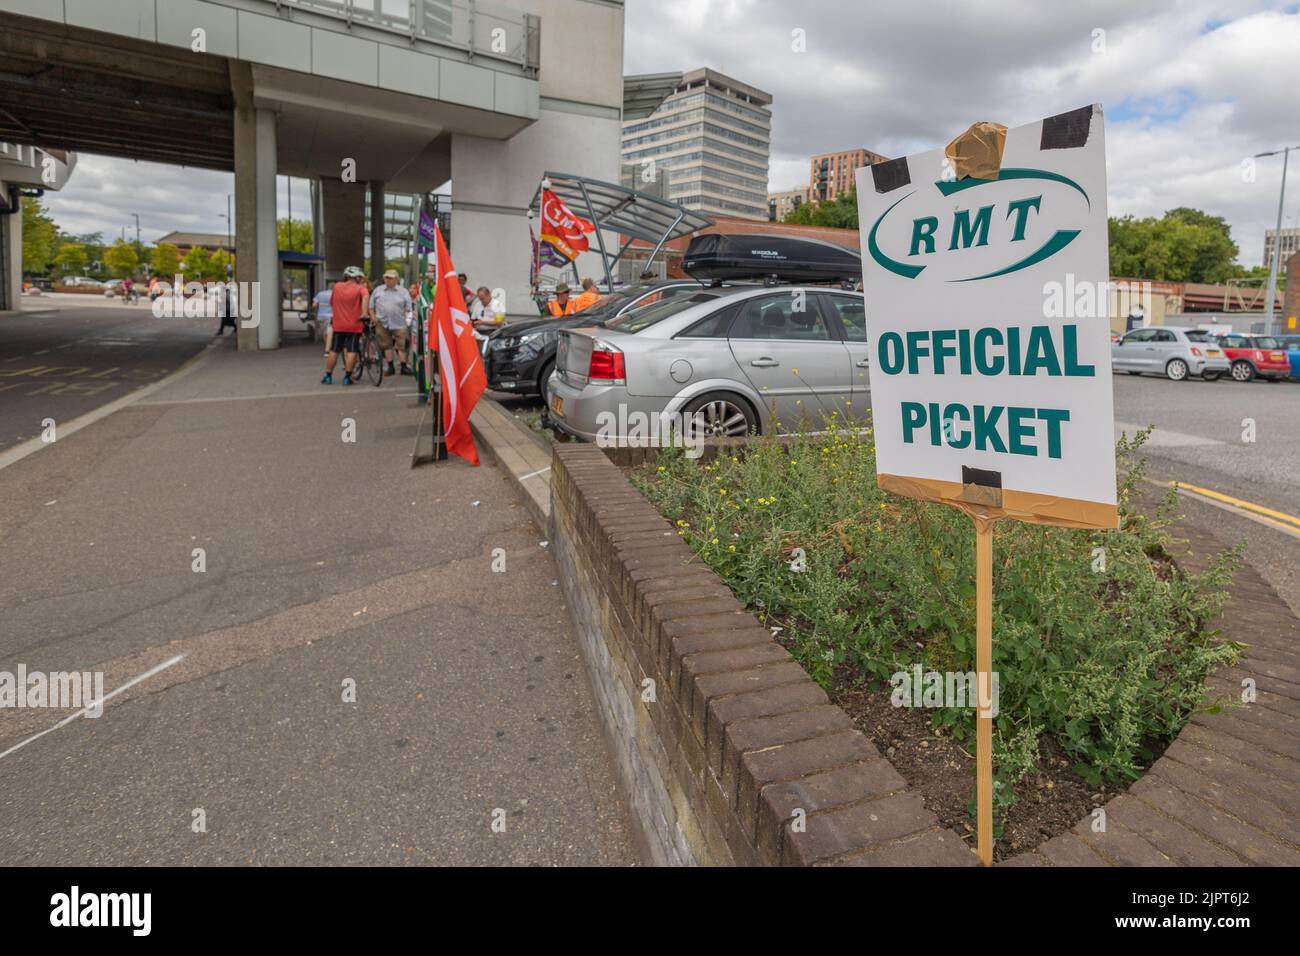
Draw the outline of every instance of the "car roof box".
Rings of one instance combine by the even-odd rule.
[[[862,277],[861,259],[857,252],[829,241],[786,235],[745,234],[741,235],[706,234],[693,237],[682,261],[683,272],[702,282],[728,280],[769,280],[803,283],[856,281]]]

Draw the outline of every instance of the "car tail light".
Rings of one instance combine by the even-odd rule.
[[[1190,350],[1192,355],[1197,357],[1201,357],[1204,355],[1199,348],[1193,346]]]
[[[1255,350],[1253,354],[1256,361],[1265,361],[1264,353],[1259,350]]]
[[[588,377],[591,382],[605,382],[611,384],[625,384],[625,373],[624,354],[619,350],[598,341],[593,348],[591,355]]]

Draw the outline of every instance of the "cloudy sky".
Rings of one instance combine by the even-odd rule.
[[[710,66],[774,95],[770,188],[785,189],[805,184],[809,154],[862,146],[892,157],[942,145],[977,119],[1014,126],[1096,101],[1106,110],[1110,214],[1157,215],[1176,206],[1193,206],[1229,219],[1245,265],[1260,263],[1264,229],[1275,224],[1281,157],[1257,160],[1254,181],[1243,175],[1243,161],[1257,153],[1300,142],[1300,3],[1229,0],[1095,0],[1065,3],[1042,0],[915,0],[899,4],[864,0],[627,0],[625,71],[630,74]],[[145,242],[174,228],[222,233],[230,175],[84,156],[64,194],[51,194],[50,204],[60,224],[71,231],[131,232],[138,211]],[[1300,154],[1290,170],[1284,225],[1300,225]],[[306,209],[306,184],[297,182],[293,210]],[[287,207],[286,181],[281,179],[281,215]],[[803,52],[796,51],[795,31],[803,31]]]

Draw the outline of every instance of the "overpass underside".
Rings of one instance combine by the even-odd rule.
[[[327,271],[363,261],[367,189],[381,205],[383,192],[424,193],[456,180],[456,265],[487,285],[504,287],[521,310],[528,301],[527,204],[546,165],[612,179],[617,175],[621,89],[622,9],[617,0],[418,0],[409,10],[445,19],[445,37],[414,23],[409,37],[383,21],[342,20],[326,0],[0,0],[0,141],[234,172],[237,282],[257,282],[258,328],[239,330],[239,348],[275,348],[280,338],[275,176],[279,174],[318,180]],[[610,53],[580,77],[556,68],[550,105],[544,102],[541,63],[568,63],[562,32],[580,26],[596,37],[606,32]],[[383,250],[382,221],[371,224],[371,247]],[[557,32],[543,35],[539,10]],[[498,32],[509,40],[504,53],[495,46]],[[382,270],[383,254],[372,256],[372,271]]]

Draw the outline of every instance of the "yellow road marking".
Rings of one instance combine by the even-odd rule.
[[[1300,531],[1300,518],[1283,512],[1278,511],[1213,490],[1175,481],[1165,483],[1170,487],[1175,487],[1234,506],[1234,507],[1253,512],[1290,525]]]

